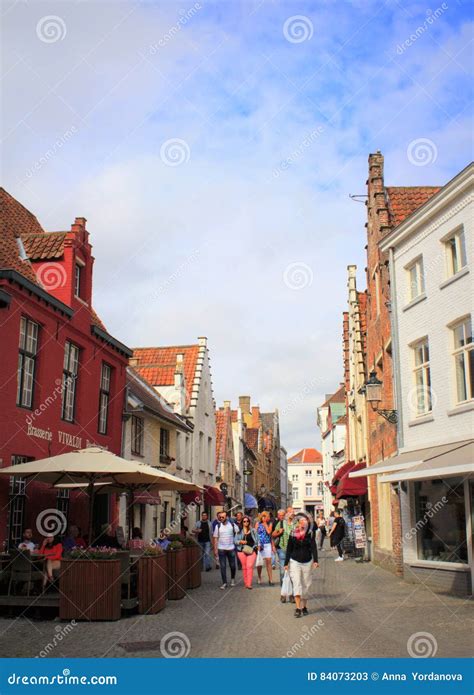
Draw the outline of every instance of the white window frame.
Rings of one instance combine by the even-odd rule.
[[[310,469],[305,469],[305,477],[307,478],[311,478],[312,476],[312,470]]]
[[[412,302],[425,294],[425,279],[424,272],[423,257],[420,255],[405,266],[405,268],[407,275],[407,299],[408,303]],[[415,277],[413,280],[412,275],[413,271],[415,271]]]
[[[413,352],[413,382],[417,396],[416,400],[417,408],[416,417],[424,417],[432,412],[432,399],[431,376],[429,349],[429,338],[426,336],[411,344],[411,348]],[[417,350],[427,350],[427,360],[425,355],[422,356],[422,361],[417,364]],[[420,410],[420,401],[424,405]]]
[[[467,266],[467,258],[464,227],[462,225],[447,235],[442,240],[445,248],[446,266],[446,278],[448,279],[455,276]],[[454,246],[452,243],[454,240]]]
[[[306,483],[305,486],[305,496],[308,497],[312,497],[313,493],[313,488],[312,483]]]
[[[79,347],[70,341],[66,341],[65,345],[64,354],[62,389],[61,419],[68,422],[74,422],[76,406],[76,389],[79,367],[79,361],[80,351]]]
[[[292,487],[292,496],[294,501],[298,501],[299,499],[299,489],[294,487]]]
[[[455,403],[458,405],[472,401],[474,398],[474,393],[471,392],[471,371],[470,354],[474,349],[474,344],[472,341],[472,316],[468,315],[450,325],[452,336],[452,341],[453,349],[452,353],[454,376],[454,385]],[[464,390],[467,397],[463,399],[460,398],[456,364],[459,357],[461,357],[464,373]],[[463,345],[456,347],[456,330],[463,327]],[[469,326],[470,324],[470,343],[468,340]]]

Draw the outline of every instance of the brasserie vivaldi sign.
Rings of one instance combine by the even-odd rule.
[[[57,441],[61,444],[74,448],[79,449],[83,448],[83,438],[63,431],[57,430],[56,433],[57,437]],[[44,429],[28,424],[27,432],[28,436],[45,440],[49,442],[53,442],[53,432],[49,429]],[[96,443],[87,439],[85,441],[84,448],[95,445]]]

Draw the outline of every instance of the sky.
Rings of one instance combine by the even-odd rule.
[[[365,289],[365,206],[349,196],[366,194],[367,156],[378,149],[385,155],[385,185],[444,185],[472,159],[472,3],[455,0],[430,3],[404,0],[302,1],[249,0],[115,1],[61,0],[3,2],[2,107],[2,185],[31,211],[48,231],[68,229],[76,216],[86,216],[94,253],[94,304],[109,332],[130,347],[195,343],[198,336],[208,337],[216,405],[249,394],[264,412],[279,408],[282,443],[291,455],[303,447],[320,446],[315,410],[342,381],[342,313],[347,305],[347,264],[357,264],[359,289]]]

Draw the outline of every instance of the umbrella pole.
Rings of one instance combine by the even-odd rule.
[[[129,541],[132,537],[133,519],[133,504],[134,494],[131,488],[127,492],[127,497],[128,519],[128,535]]]
[[[93,532],[93,512],[95,496],[95,490],[93,481],[91,481],[88,486],[89,502],[89,537],[88,542],[89,546],[92,546]]]

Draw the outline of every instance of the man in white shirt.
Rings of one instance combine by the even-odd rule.
[[[234,536],[239,531],[238,526],[227,519],[227,512],[223,510],[217,516],[218,522],[215,527],[213,534],[214,555],[219,564],[221,573],[222,583],[219,589],[224,590],[227,586],[227,574],[226,569],[228,560],[231,574],[231,587],[235,587],[236,559]]]
[[[27,528],[23,533],[23,538],[22,542],[18,545],[18,549],[23,550],[27,550],[31,551],[35,550],[36,545],[33,540],[33,534],[32,529]]]

